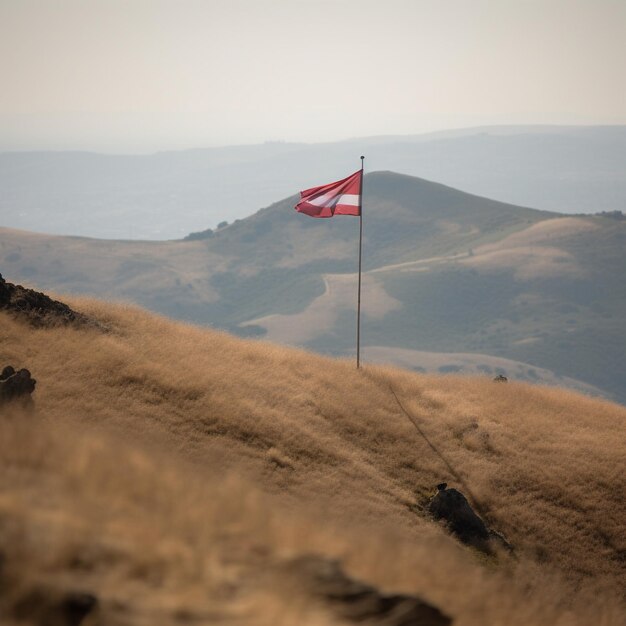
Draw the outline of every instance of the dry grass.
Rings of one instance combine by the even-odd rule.
[[[94,590],[102,600],[102,624],[176,624],[186,617],[199,623],[338,624],[327,608],[283,585],[278,574],[282,560],[312,551],[343,559],[350,573],[387,590],[415,593],[435,603],[462,625],[622,625],[626,617],[621,604],[626,581],[625,478],[624,408],[568,392],[519,384],[495,385],[489,379],[420,376],[392,369],[368,367],[360,373],[349,363],[175,323],[133,308],[72,299],[69,305],[110,325],[111,331],[29,328],[3,314],[0,318],[0,363],[29,368],[38,380],[34,415],[4,411],[0,424],[0,546],[10,584],[2,599],[4,611],[36,585]],[[455,481],[401,412],[390,392],[390,384],[477,497],[492,526],[503,532],[516,548],[517,558],[486,559],[461,546],[415,508],[440,480]]]
[[[540,277],[547,278],[572,277],[577,278],[586,277],[588,272],[569,252],[556,246],[559,242],[580,234],[598,229],[598,225],[588,219],[572,217],[558,218],[540,221],[525,229],[513,233],[497,242],[477,247],[473,255],[460,261],[465,265],[484,271],[501,271],[506,268],[514,271],[515,278],[522,281],[531,281]]]

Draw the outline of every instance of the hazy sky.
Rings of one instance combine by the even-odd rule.
[[[626,124],[626,0],[11,0],[0,0],[0,149],[82,149],[143,152],[158,149],[261,142],[267,140],[322,141],[377,134],[404,134],[471,125],[529,123]]]

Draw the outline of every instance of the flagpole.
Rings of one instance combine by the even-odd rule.
[[[363,222],[362,213],[363,215],[363,182],[364,156],[361,156],[361,172],[359,198],[360,198],[359,225],[359,252],[358,275],[358,287],[357,310],[357,353],[356,366],[358,370],[360,367],[360,326],[361,294],[361,282],[362,260],[362,244]]]

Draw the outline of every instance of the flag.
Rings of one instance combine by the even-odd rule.
[[[301,201],[293,208],[297,211],[316,218],[328,218],[337,215],[344,215],[359,216],[361,212],[361,193],[362,169],[344,179],[328,184],[301,191]]]

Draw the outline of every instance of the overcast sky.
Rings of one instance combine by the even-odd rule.
[[[488,124],[546,123],[561,124],[626,124],[626,0],[40,0],[0,0],[0,149],[80,149],[133,152],[279,140],[315,142],[379,134],[410,134],[439,129]]]

